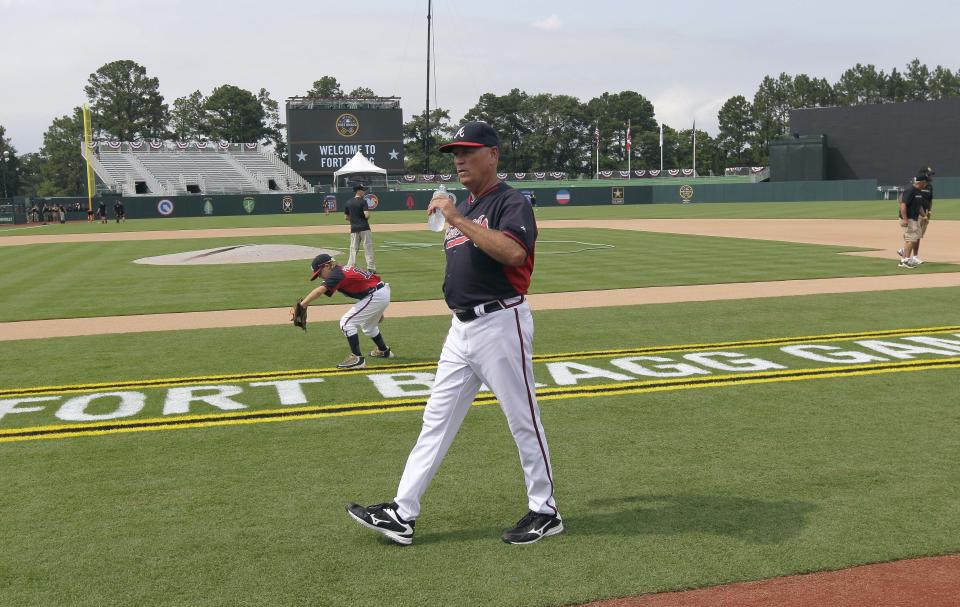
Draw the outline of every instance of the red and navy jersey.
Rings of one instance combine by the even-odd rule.
[[[526,260],[519,266],[507,266],[495,260],[473,244],[459,229],[449,226],[445,234],[444,245],[446,256],[446,268],[443,290],[447,305],[452,309],[468,309],[480,304],[499,299],[504,299],[526,294],[529,288],[534,264],[534,252],[537,235],[537,228],[532,208],[521,193],[502,182],[498,183],[475,199],[471,196],[457,204],[458,211],[470,220],[487,228],[500,231],[520,244],[527,252]]]
[[[376,274],[363,269],[350,266],[335,266],[322,284],[327,288],[325,293],[328,297],[338,290],[346,296],[356,299],[361,299],[371,292],[381,282],[381,278]]]

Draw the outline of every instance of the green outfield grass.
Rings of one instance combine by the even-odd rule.
[[[156,266],[131,263],[137,258],[240,244],[295,244],[347,251],[347,234],[325,235],[51,244],[0,248],[0,267],[8,268],[0,277],[0,292],[4,293],[0,321],[288,306],[309,291],[309,262],[176,266]],[[841,255],[852,248],[737,239],[590,229],[541,229],[532,293],[620,288],[897,274],[894,256],[889,260]],[[392,285],[393,301],[440,299],[443,267],[441,243],[434,233],[418,231],[377,235],[378,271]],[[927,263],[913,273],[959,271],[958,265]],[[345,303],[340,296],[324,303]]]
[[[424,501],[414,546],[402,549],[359,527],[342,512],[344,502],[389,500],[421,423],[418,411],[243,426],[0,444],[5,489],[0,495],[5,537],[0,552],[0,605],[74,605],[561,605],[637,593],[680,589],[960,550],[960,465],[955,392],[960,370],[935,371],[546,402],[541,407],[553,454],[558,497],[567,532],[531,547],[502,545],[498,533],[521,516],[525,503],[516,453],[501,413],[493,406],[477,407],[469,416]],[[956,323],[957,288],[946,289],[626,307],[603,310],[537,312],[536,353],[765,338]],[[325,366],[341,356],[335,323],[317,323],[306,335],[283,326],[4,342],[6,360],[32,362],[3,377],[5,387]],[[444,318],[390,319],[384,327],[401,356],[390,363],[435,360],[446,323]],[[895,313],[906,297],[922,297],[924,305],[906,321]]]
[[[691,588],[912,557],[960,552],[960,419],[956,367],[909,372],[905,368],[890,373],[542,401],[566,532],[530,547],[505,546],[498,536],[525,512],[522,477],[506,422],[496,406],[475,407],[427,493],[413,546],[401,548],[360,527],[342,512],[345,501],[372,503],[392,499],[407,454],[421,428],[419,410],[229,426],[0,443],[0,522],[0,605],[35,606],[440,605],[559,606],[633,594]],[[181,240],[0,247],[0,312],[5,320],[288,305],[310,287],[305,262],[185,268],[134,266],[131,259],[251,240],[218,238]],[[535,355],[957,325],[960,287],[932,289],[536,312]],[[285,326],[155,332],[0,342],[0,390],[72,384],[330,368],[347,353],[336,322],[314,322],[307,333]],[[837,255],[844,248],[620,231],[550,228],[541,233],[533,292],[894,273],[894,261]],[[652,205],[537,209],[538,218],[688,217],[809,217],[890,218],[890,202]],[[306,388],[312,406],[370,400],[372,375],[417,362],[427,369],[438,357],[449,318],[391,318],[388,311],[383,333],[399,357]],[[439,299],[442,268],[439,247],[378,251],[378,263],[398,299]],[[131,221],[126,224],[49,226],[0,234],[281,225],[340,220],[318,216],[259,216]],[[39,398],[19,405],[43,410],[0,415],[0,431],[65,422],[52,416],[56,406]],[[256,238],[254,242],[346,247],[346,234]],[[377,243],[421,244],[434,233],[376,234]],[[618,248],[570,252],[561,241],[613,244]],[[412,212],[377,213],[377,222],[419,221]],[[960,205],[937,201],[938,218],[960,218]],[[953,270],[956,266],[926,264],[913,272]],[[167,389],[144,390],[154,407]],[[106,413],[111,403],[100,403],[88,413]],[[537,379],[545,382],[544,363],[536,364]],[[196,413],[222,413],[199,403]],[[651,262],[651,250],[669,261]],[[157,415],[146,409],[131,420]]]
[[[864,201],[752,203],[650,204],[575,206],[545,206],[543,200],[537,210],[537,219],[617,219],[728,218],[787,219],[791,218],[888,219],[895,223],[898,210],[896,201]],[[281,226],[325,225],[345,227],[342,212],[329,214],[286,214],[239,216],[138,219],[119,224],[112,222],[105,224],[80,222],[0,228],[0,237],[47,234],[98,233],[163,230],[183,230]],[[373,229],[376,233],[376,223],[425,223],[425,210],[408,211],[375,211],[373,218]],[[936,199],[935,204],[935,219],[952,220],[960,219],[960,199]]]

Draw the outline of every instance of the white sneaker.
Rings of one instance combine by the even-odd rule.
[[[915,266],[922,265],[920,264],[924,263],[922,259],[917,256],[913,256],[910,260]]]
[[[911,269],[915,268],[917,266],[909,259],[901,259],[900,264],[899,262],[898,267],[906,268]]]

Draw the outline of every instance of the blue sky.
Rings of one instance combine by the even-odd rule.
[[[716,135],[717,112],[726,99],[740,93],[750,99],[764,75],[803,73],[835,82],[844,70],[859,62],[888,71],[903,68],[915,56],[932,69],[939,63],[956,71],[960,66],[960,38],[954,32],[960,13],[956,3],[934,0],[923,4],[920,18],[909,4],[884,0],[869,3],[813,0],[758,3],[693,1],[680,3],[536,1],[433,1],[436,62],[430,105],[445,107],[456,121],[486,92],[503,94],[516,87],[529,93],[570,94],[585,101],[604,92],[635,90],[653,102],[658,119],[675,128],[686,128],[696,119],[698,127]],[[232,84],[255,91],[264,86],[278,102],[303,93],[322,75],[335,75],[346,90],[363,85],[382,95],[401,96],[405,119],[425,106],[426,1],[368,0],[364,2],[217,0],[87,0],[0,0],[0,44],[6,51],[0,65],[0,121],[20,153],[37,151],[50,121],[86,101],[82,90],[90,73],[111,60],[132,59],[145,66],[168,103],[199,88],[205,95],[221,84]]]

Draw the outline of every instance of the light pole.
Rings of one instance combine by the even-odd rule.
[[[9,150],[4,150],[2,155],[3,163],[2,169],[3,195],[4,198],[7,198],[7,185],[6,180],[7,170],[7,166],[10,160],[10,154]]]

